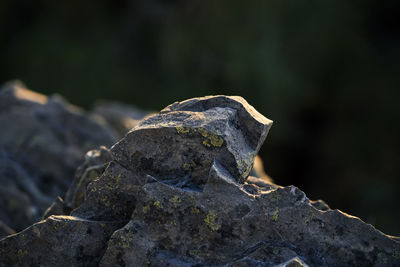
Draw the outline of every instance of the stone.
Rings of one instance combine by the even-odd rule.
[[[59,96],[47,96],[28,90],[21,82],[11,82],[4,85],[0,90],[0,124],[6,126],[0,133],[0,165],[6,166],[0,170],[0,219],[12,228],[19,231],[39,220],[43,213],[57,196],[63,196],[73,179],[75,170],[81,163],[87,151],[102,145],[110,146],[117,141],[118,135],[102,118],[94,116],[70,104]]]
[[[294,186],[283,187],[272,183],[269,179],[249,175],[254,158],[272,122],[258,113],[241,98],[235,97],[212,96],[193,99],[171,105],[158,114],[145,119],[135,127],[121,140],[111,148],[111,159],[94,156],[76,173],[85,173],[92,163],[103,166],[95,179],[83,178],[83,183],[89,182],[81,201],[74,202],[78,205],[68,216],[53,215],[21,232],[0,240],[0,266],[18,265],[25,266],[37,265],[92,266],[340,266],[400,266],[400,239],[386,235],[358,218],[330,208],[322,201],[310,201],[303,191]],[[84,175],[78,175],[72,192],[81,192],[79,182]],[[244,162],[245,168],[239,162]]]
[[[211,96],[209,97],[197,98],[173,104],[165,108],[158,114],[147,118],[134,128],[121,140],[111,148],[113,159],[129,169],[134,170],[138,169],[158,179],[181,183],[181,186],[201,189],[204,185],[213,160],[218,160],[241,184],[245,181],[253,166],[254,159],[273,122],[260,114],[241,97]]]

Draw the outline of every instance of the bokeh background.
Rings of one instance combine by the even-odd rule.
[[[308,1],[285,0],[267,1],[161,0],[57,1],[1,0],[0,5],[0,83],[19,78],[32,89],[47,94],[59,93],[75,104],[89,109],[96,99],[116,100],[150,110],[158,110],[175,101],[197,96],[216,94],[241,95],[275,123],[260,153],[264,161],[266,171],[280,185],[297,185],[312,199],[324,199],[330,206],[360,217],[388,234],[400,235],[400,31],[399,2],[362,0]]]

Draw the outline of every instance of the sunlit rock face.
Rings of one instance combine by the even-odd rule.
[[[69,204],[74,201],[75,209],[66,215],[53,215],[17,234],[8,237],[0,241],[0,265],[67,266],[278,266],[394,266],[400,264],[400,244],[396,238],[385,235],[359,219],[336,210],[332,210],[321,201],[311,202],[303,192],[294,186],[282,187],[271,183],[266,179],[249,176],[254,159],[267,134],[272,122],[253,109],[242,97],[210,96],[174,103],[158,113],[142,121],[109,150],[92,152],[87,158],[69,191]],[[97,179],[90,179],[89,170],[93,170],[101,176]],[[84,195],[81,188],[86,188]]]

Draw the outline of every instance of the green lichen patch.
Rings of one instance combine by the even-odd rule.
[[[177,132],[181,134],[185,134],[190,132],[190,128],[186,128],[182,126],[177,126],[175,127],[177,131]]]
[[[133,232],[129,231],[125,233],[120,235],[119,238],[118,245],[123,248],[129,248],[133,240],[134,236]]]
[[[192,207],[191,209],[191,213],[195,214],[199,214],[200,213],[200,209],[197,207]]]
[[[27,255],[28,253],[28,251],[27,250],[19,249],[18,248],[17,254],[18,258],[21,258]]]
[[[400,259],[400,252],[398,250],[394,250],[392,254],[392,257],[396,259]]]
[[[220,147],[222,146],[224,141],[223,138],[213,133],[212,133],[201,127],[196,130],[205,138],[202,143],[202,144],[208,147],[214,146],[215,147]]]
[[[179,198],[180,197],[176,195],[174,196],[169,200],[175,207],[180,203],[181,203],[182,200]]]
[[[388,258],[386,254],[382,252],[381,252],[379,253],[378,254],[378,260],[383,263],[386,264],[388,263]]]
[[[150,205],[149,204],[145,206],[144,206],[142,210],[144,214],[145,212],[145,214],[148,213],[150,210]]]
[[[278,219],[279,213],[279,209],[280,208],[276,207],[273,213],[272,218],[273,221],[277,221]]]
[[[216,222],[217,217],[217,213],[215,211],[211,210],[210,210],[207,215],[204,221],[207,225],[212,231],[216,231],[220,229],[221,227],[221,225]]]
[[[163,208],[162,203],[161,205],[160,201],[154,201],[153,204],[156,208],[161,209]]]
[[[195,166],[196,168],[196,162],[195,164],[192,160],[191,163],[184,163],[183,165],[183,169],[186,171],[188,171],[194,168]]]

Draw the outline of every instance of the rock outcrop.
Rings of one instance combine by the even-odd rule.
[[[5,126],[0,133],[0,177],[1,181],[0,192],[0,221],[12,228],[19,231],[39,220],[43,212],[57,196],[63,195],[68,188],[73,178],[76,167],[80,165],[84,155],[89,150],[103,145],[110,146],[117,140],[117,133],[106,124],[102,118],[92,116],[78,108],[69,104],[59,96],[48,97],[26,89],[20,82],[12,82],[3,86],[0,91],[0,125]]]
[[[57,205],[71,207],[72,211],[54,208],[53,211],[67,215],[52,215],[21,232],[0,240],[0,266],[16,265],[22,266],[271,266],[400,266],[400,243],[398,239],[384,234],[357,218],[336,210],[331,210],[323,201],[311,202],[301,190],[293,186],[283,187],[271,183],[268,179],[249,176],[254,159],[273,122],[261,115],[241,97],[211,96],[174,103],[155,115],[149,117],[142,121],[108,151],[104,149],[89,153],[84,164],[80,168],[65,201]]]

